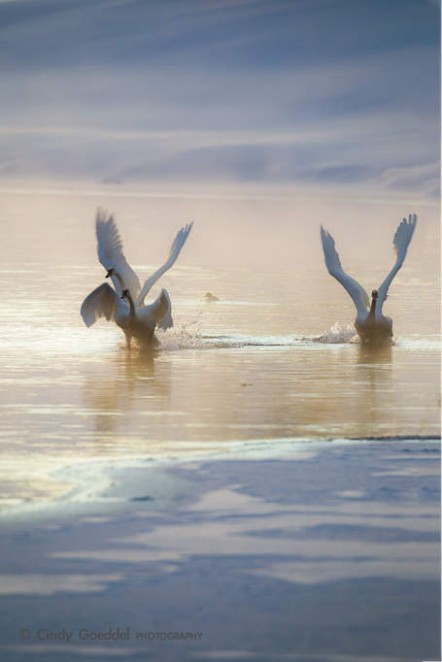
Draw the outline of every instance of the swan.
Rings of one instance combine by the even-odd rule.
[[[192,222],[179,230],[171,246],[169,256],[165,263],[150,276],[141,288],[139,278],[128,263],[123,253],[123,246],[114,217],[99,208],[96,219],[97,249],[99,260],[106,270],[106,277],[111,279],[113,287],[106,283],[101,284],[86,297],[82,304],[80,312],[86,326],[91,327],[101,316],[113,321],[125,332],[127,347],[130,348],[133,336],[142,346],[155,343],[154,331],[156,326],[164,330],[172,327],[171,302],[167,290],[163,289],[155,301],[149,305],[144,305],[144,299],[158,279],[173,266],[181,251],[194,224]]]
[[[173,320],[171,314],[172,307],[168,292],[163,288],[161,293],[153,304],[148,305],[141,307],[136,307],[129,289],[123,289],[122,298],[127,300],[129,305],[129,316],[127,324],[122,330],[125,332],[128,348],[130,348],[131,338],[135,337],[140,345],[144,345],[155,344],[156,339],[154,333],[156,326],[164,330],[173,327]]]
[[[81,308],[81,314],[86,325],[91,326],[99,317],[105,317],[108,321],[112,319],[124,332],[128,349],[130,349],[132,337],[136,339],[140,345],[144,346],[157,343],[154,333],[156,326],[164,330],[173,327],[173,320],[171,314],[171,302],[168,292],[164,289],[152,304],[140,307],[136,307],[129,289],[124,289],[121,296],[107,283],[103,283],[89,294],[84,301]]]
[[[371,293],[371,304],[366,290],[353,278],[347,275],[342,268],[339,256],[335,248],[335,242],[332,236],[321,226],[321,237],[326,266],[330,275],[340,282],[352,299],[357,311],[355,323],[355,328],[363,343],[375,345],[391,341],[393,334],[393,324],[391,319],[382,314],[382,307],[387,297],[387,293],[392,281],[404,262],[410,242],[413,236],[417,222],[417,214],[409,214],[408,218],[403,218],[398,227],[394,236],[393,245],[396,256],[396,260],[393,267],[379,288]]]

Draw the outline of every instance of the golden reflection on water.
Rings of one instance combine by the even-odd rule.
[[[438,288],[435,266],[439,263],[432,236],[416,233],[416,251],[397,278],[387,305],[395,323],[396,345],[377,351],[351,343],[324,344],[314,340],[337,321],[344,325],[352,323],[354,312],[346,294],[326,273],[316,236],[311,261],[251,270],[243,267],[206,267],[177,263],[160,284],[170,290],[176,328],[161,337],[162,349],[150,354],[126,351],[120,330],[101,321],[89,330],[83,326],[78,312],[82,299],[104,276],[94,254],[93,218],[81,225],[89,228],[90,264],[74,264],[66,252],[67,263],[31,263],[15,254],[16,261],[0,272],[2,299],[2,332],[0,344],[4,365],[0,378],[1,411],[0,440],[2,499],[40,497],[51,492],[59,494],[64,484],[48,474],[64,465],[105,460],[178,456],[229,448],[231,442],[271,440],[271,447],[277,447],[279,440],[439,434],[439,339]],[[383,274],[382,267],[373,274],[370,264],[361,262],[359,277],[370,284]],[[61,240],[66,248],[66,233],[75,235],[75,224],[71,222]],[[212,291],[220,301],[206,301],[205,292]],[[148,265],[139,270],[149,274]]]
[[[49,479],[48,474],[62,465],[87,461],[176,456],[227,449],[230,441],[271,440],[276,449],[279,440],[295,438],[312,439],[324,438],[439,434],[437,393],[438,355],[435,344],[413,351],[413,342],[399,341],[396,346],[376,351],[354,344],[321,344],[306,336],[284,338],[280,344],[255,346],[253,334],[243,346],[244,336],[225,333],[221,344],[217,333],[201,334],[190,338],[178,328],[162,337],[163,348],[153,353],[126,352],[118,329],[102,325],[92,329],[62,327],[43,330],[37,325],[31,334],[17,328],[13,340],[4,339],[3,348],[8,367],[2,374],[2,453],[4,457],[3,498],[33,498],[60,494],[64,486],[56,477]],[[223,323],[216,311],[215,327]]]

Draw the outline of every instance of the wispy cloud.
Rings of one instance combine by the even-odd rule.
[[[7,28],[0,33],[1,73],[6,92],[0,129],[0,177],[75,177],[93,182],[116,181],[123,183],[148,181],[181,182],[256,182],[264,185],[291,183],[321,187],[379,186],[384,193],[413,189],[417,196],[437,196],[438,160],[438,64],[437,7],[423,1],[358,3],[358,10],[347,0],[272,3],[256,0],[157,3],[131,0],[64,3],[59,0],[22,0],[0,7],[0,17]]]

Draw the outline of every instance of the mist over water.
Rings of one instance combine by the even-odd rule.
[[[391,241],[400,218],[411,210],[374,205],[362,211],[373,220],[358,219],[359,233],[355,230],[353,205],[327,216],[325,204],[304,204],[302,214],[294,201],[269,199],[257,204],[255,200],[153,199],[110,196],[105,200],[83,195],[8,195],[3,213],[2,238],[7,258],[0,272],[3,318],[0,344],[4,365],[0,381],[2,409],[1,437],[3,505],[64,493],[70,486],[55,473],[63,466],[98,460],[175,457],[226,451],[237,442],[270,442],[277,453],[278,443],[285,440],[435,435],[439,434],[439,343],[437,226],[432,208],[421,208],[417,230],[402,270],[393,283],[384,311],[394,319],[395,346],[373,354],[352,341],[353,304],[340,285],[327,274],[318,237],[321,222],[334,234],[344,267],[369,290],[381,281],[393,264]],[[157,288],[167,287],[172,299],[175,329],[160,335],[161,349],[153,355],[126,351],[122,331],[103,320],[87,330],[78,312],[83,298],[105,278],[96,255],[94,218],[97,202],[115,211],[126,256],[142,280],[164,261],[177,228],[194,219],[194,229],[176,265],[161,280]]]

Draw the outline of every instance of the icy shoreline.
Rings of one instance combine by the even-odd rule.
[[[161,509],[189,490],[184,481],[170,480],[170,473],[177,469],[198,463],[223,461],[274,460],[288,458],[300,461],[311,458],[320,453],[342,446],[354,446],[356,451],[367,444],[387,444],[393,446],[397,444],[438,444],[439,439],[435,437],[400,436],[396,437],[378,437],[354,439],[279,439],[236,441],[200,445],[190,444],[188,449],[181,443],[163,453],[157,451],[148,456],[125,459],[120,458],[73,462],[54,469],[48,469],[45,479],[63,487],[61,495],[53,498],[38,498],[3,507],[0,513],[0,526],[13,526],[22,522],[32,523],[46,520],[81,517],[86,515],[117,514],[132,508],[132,504],[143,501],[148,509]]]
[[[439,564],[440,552],[439,441],[430,439],[319,443],[302,453],[264,459],[233,456],[158,465],[115,469],[111,482],[85,510],[59,511],[5,524],[1,544],[0,605],[5,616],[0,631],[0,644],[4,658],[14,662],[22,659],[75,661],[100,655],[110,659],[137,660],[252,660],[259,662],[282,659],[345,662],[349,661],[404,662],[439,658]],[[93,632],[131,631],[128,640],[73,641],[39,640],[38,631],[60,632],[76,632],[86,629]],[[155,638],[148,633],[172,633],[200,632],[201,639]],[[135,638],[136,632],[148,634],[144,640]]]

